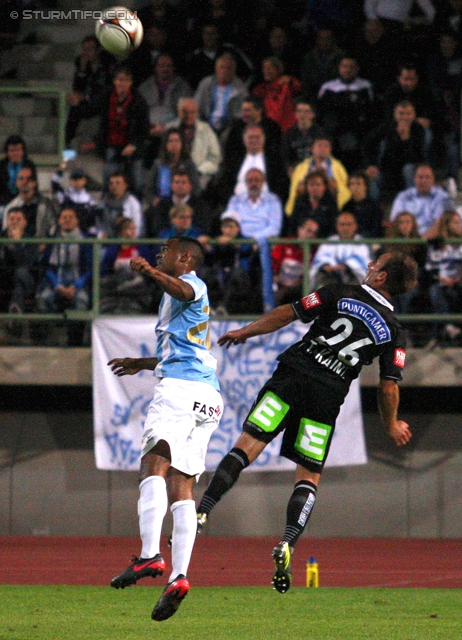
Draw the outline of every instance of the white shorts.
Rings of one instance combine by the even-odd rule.
[[[213,431],[217,428],[223,412],[223,402],[220,393],[213,387],[207,383],[170,378],[162,378],[156,385],[153,399],[150,404],[145,422],[140,455],[145,456],[160,440],[165,440],[170,446],[172,467],[188,475],[195,476],[197,481],[205,468],[205,458],[208,444]]]

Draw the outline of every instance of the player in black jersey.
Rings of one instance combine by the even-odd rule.
[[[315,291],[295,303],[280,306],[243,328],[228,332],[219,338],[218,345],[227,347],[243,343],[249,338],[278,330],[297,319],[305,323],[314,322],[304,337],[277,357],[279,363],[274,373],[260,391],[244,423],[243,432],[232,449],[219,464],[198,507],[198,533],[202,529],[213,507],[236,482],[242,470],[255,460],[269,442],[284,431],[280,454],[296,463],[294,490],[288,502],[285,532],[280,543],[273,550],[274,568],[273,587],[284,594],[291,585],[291,553],[306,525],[313,507],[322,470],[328,454],[337,416],[353,379],[357,378],[362,367],[379,357],[380,377],[378,392],[378,404],[381,415],[390,436],[398,446],[405,445],[411,437],[408,423],[398,419],[399,389],[397,382],[401,380],[405,357],[405,336],[393,312],[390,300],[393,296],[410,290],[416,285],[417,265],[410,256],[400,253],[384,253],[376,261],[369,263],[366,276],[361,286],[332,284]]]

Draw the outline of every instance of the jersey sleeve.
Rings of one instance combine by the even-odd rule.
[[[331,293],[332,285],[328,285],[304,297],[292,304],[292,306],[297,317],[304,323],[309,323],[321,313],[325,305],[326,305],[331,301],[332,297]]]
[[[402,374],[405,364],[406,348],[406,343],[403,330],[399,328],[396,338],[385,351],[379,356],[380,379],[390,379],[400,381],[402,380]]]
[[[193,288],[194,292],[194,302],[200,299],[205,295],[206,291],[206,284],[199,278],[193,273],[188,273],[180,276],[180,280],[181,279],[185,281]]]

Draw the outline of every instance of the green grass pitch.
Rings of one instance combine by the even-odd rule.
[[[144,640],[148,638],[188,640],[296,640],[304,639],[329,640],[462,640],[462,590],[452,589],[293,588],[284,596],[266,587],[248,587],[192,588],[176,615],[164,622],[152,622],[150,613],[162,590],[160,586],[134,587],[119,591],[104,587],[62,586],[10,586],[0,586],[0,640]]]

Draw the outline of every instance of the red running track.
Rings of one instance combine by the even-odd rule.
[[[462,588],[462,539],[437,540],[407,539],[358,539],[333,538],[313,539],[306,537],[299,541],[293,559],[294,586],[305,586],[305,564],[308,557],[314,554],[319,564],[320,586],[333,587],[417,587]],[[43,584],[108,585],[112,577],[128,566],[132,556],[140,552],[139,538],[109,537],[40,537],[2,536],[0,540],[0,584]],[[188,576],[194,586],[270,586],[273,568],[271,550],[278,540],[270,538],[217,538],[204,536],[197,539]],[[163,540],[162,551],[169,567],[159,583],[163,584],[169,576],[170,552]]]

